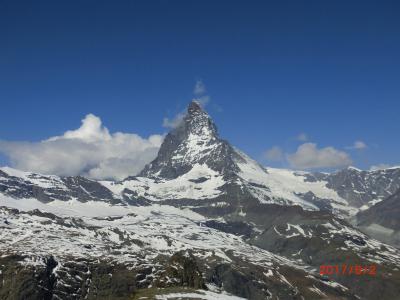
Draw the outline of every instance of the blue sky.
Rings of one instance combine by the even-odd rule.
[[[355,166],[368,169],[373,164],[400,164],[399,115],[400,105],[400,5],[398,1],[104,1],[6,1],[0,1],[0,140],[39,142],[79,127],[83,118],[90,113],[99,117],[110,132],[135,133],[146,139],[149,135],[165,133],[168,129],[162,126],[164,117],[172,118],[184,109],[193,96],[194,84],[200,80],[204,83],[210,100],[206,108],[215,120],[222,136],[264,164],[285,167],[291,166],[287,156],[297,152],[302,143],[314,143],[317,151],[329,147],[346,153]],[[264,155],[273,146],[281,152],[281,158]],[[362,149],[351,149],[355,141],[361,141],[367,146]],[[8,163],[4,150],[0,161]],[[303,133],[308,137],[300,141],[297,137]]]

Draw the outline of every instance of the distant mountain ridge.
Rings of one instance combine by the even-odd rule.
[[[400,167],[369,171],[362,170],[352,167],[344,169],[330,174],[320,173],[309,174],[309,180],[322,180],[327,182],[326,186],[334,190],[343,198],[350,202],[348,203],[355,207],[361,207],[365,205],[369,206],[371,201],[378,202],[388,197],[396,192],[400,187]]]
[[[28,172],[24,172],[7,167],[0,169],[0,192],[14,198],[35,198],[45,203],[57,200],[67,201],[73,199],[77,199],[80,201],[88,201],[92,200],[116,203],[120,201],[113,196],[112,192],[96,181],[79,176],[71,177],[61,177],[53,175],[45,175]]]

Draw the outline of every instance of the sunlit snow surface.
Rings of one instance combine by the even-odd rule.
[[[222,261],[231,262],[233,257],[239,257],[244,260],[267,268],[277,264],[284,264],[307,270],[302,263],[295,263],[287,259],[246,243],[240,236],[230,234],[205,226],[206,218],[188,209],[181,209],[165,205],[156,205],[136,207],[132,206],[112,205],[102,202],[91,201],[83,203],[75,200],[69,201],[54,201],[48,204],[44,204],[34,199],[14,199],[0,195],[0,229],[0,250],[4,252],[11,251],[31,255],[46,255],[50,253],[60,257],[107,257],[115,261],[134,265],[154,259],[159,254],[170,256],[178,251],[190,249],[195,251],[198,257],[205,258],[214,256]],[[350,242],[346,246],[360,253],[362,249],[381,249],[382,243],[368,238],[359,232],[338,223],[327,223],[324,227],[328,230],[321,237],[332,238],[335,234],[357,236],[367,241],[367,246],[358,246]],[[287,224],[287,230],[276,230],[277,234],[289,239],[297,236],[312,237],[312,232],[298,225]],[[378,252],[372,259],[377,262],[385,261],[400,264],[398,251],[386,245],[387,250]],[[34,209],[55,214],[50,216],[29,212]],[[9,208],[18,208],[21,213],[13,213]]]
[[[196,251],[196,255],[204,258],[214,256],[226,262],[231,262],[231,255],[240,257],[245,260],[269,267],[275,263],[292,265],[291,261],[247,244],[240,237],[222,232],[203,225],[205,218],[194,212],[163,205],[158,205],[138,207],[120,206],[112,206],[104,203],[92,202],[81,203],[76,201],[65,202],[55,201],[50,204],[45,204],[33,199],[18,200],[0,196],[0,206],[14,207],[24,212],[37,207],[41,211],[50,212],[63,217],[62,219],[25,213],[14,214],[6,208],[0,208],[0,221],[2,229],[0,233],[0,250],[4,252],[10,251],[33,255],[44,255],[51,253],[59,257],[73,256],[78,257],[108,257],[115,261],[127,263],[134,265],[153,258],[160,254],[171,255],[181,250],[191,249]]]
[[[53,175],[44,175],[36,173],[28,172],[23,171],[8,167],[2,167],[0,170],[11,176],[13,176],[36,185],[43,188],[57,188],[65,190],[67,190],[67,188],[60,178],[59,176]]]
[[[198,291],[189,293],[172,293],[165,295],[157,295],[155,299],[158,300],[189,299],[214,300],[243,300],[246,298],[243,298],[227,294],[228,293],[217,293],[210,291],[206,291],[200,290]]]
[[[71,259],[95,260],[100,259],[123,264],[129,268],[138,268],[149,265],[154,266],[155,258],[161,255],[170,256],[181,250],[190,250],[198,259],[211,262],[232,263],[237,260],[264,268],[267,276],[272,276],[285,285],[292,287],[279,269],[284,266],[304,271],[312,276],[317,270],[298,261],[291,260],[247,244],[241,237],[219,231],[205,226],[206,218],[192,211],[164,205],[156,205],[139,207],[110,205],[104,202],[54,201],[48,204],[44,204],[34,199],[14,199],[0,195],[0,252],[4,255],[21,254],[25,258],[23,265],[43,265],[43,258],[51,254],[58,261],[60,268]],[[222,291],[199,291],[178,295],[187,298],[204,299],[239,300],[240,298],[227,294]],[[162,295],[158,299],[172,299],[179,294]],[[13,211],[13,207],[20,211]]]
[[[136,192],[138,195],[154,201],[170,199],[211,199],[216,197],[221,194],[220,188],[225,182],[222,175],[205,165],[195,164],[191,170],[185,174],[173,180],[166,180],[162,179],[156,180],[143,177],[137,177],[134,179],[121,182],[117,182],[101,181],[102,184],[116,194],[120,195],[125,188]],[[196,180],[201,178],[205,181],[199,182]]]
[[[307,210],[320,210],[315,205],[299,197],[299,194],[304,194],[311,191],[317,198],[328,200],[330,205],[335,209],[334,213],[340,214],[347,213],[351,215],[356,213],[357,209],[349,206],[347,201],[339,196],[336,191],[328,188],[325,181],[307,182],[302,174],[307,174],[304,172],[298,172],[286,169],[264,168],[245,154],[236,149],[244,161],[237,163],[240,169],[239,175],[244,183],[248,183],[247,187],[250,189],[251,193],[263,203],[271,203],[283,205],[298,205]]]
[[[199,260],[235,263],[236,259],[265,269],[266,278],[272,276],[285,285],[293,287],[280,270],[281,265],[307,272],[311,279],[317,270],[296,259],[289,259],[248,244],[240,237],[205,226],[206,218],[188,209],[182,209],[170,206],[156,204],[138,207],[123,205],[113,205],[99,201],[80,202],[76,200],[66,201],[55,201],[45,204],[35,199],[15,199],[0,195],[0,251],[3,255],[19,253],[26,258],[23,264],[30,265],[43,264],[42,257],[53,255],[60,265],[72,258],[90,260],[101,259],[123,264],[130,268],[152,265],[159,255],[171,256],[181,250],[190,250]],[[335,235],[361,236],[367,242],[367,246],[358,246],[350,242],[345,247],[354,249],[356,253],[361,253],[366,249],[376,249],[376,254],[367,258],[378,263],[387,263],[400,264],[398,253],[393,247],[385,246],[386,250],[382,250],[382,243],[368,238],[357,231],[334,222],[323,224],[327,231],[320,237],[328,240]],[[241,298],[218,292],[210,291],[163,295],[156,299],[171,299],[175,296],[198,299],[226,299],[237,300]],[[297,224],[287,224],[287,228],[277,232],[285,238],[290,239],[298,237],[313,238],[313,232]],[[327,281],[321,283],[340,286],[335,282]],[[47,215],[41,212],[52,213]],[[15,207],[19,212],[13,211]]]

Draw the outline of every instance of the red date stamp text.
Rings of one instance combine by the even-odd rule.
[[[364,275],[375,276],[376,274],[376,265],[351,265],[344,264],[340,265],[321,265],[319,271],[320,275],[331,275],[335,274],[340,275]]]

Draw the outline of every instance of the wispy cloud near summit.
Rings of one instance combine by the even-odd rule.
[[[204,107],[205,106],[209,103],[210,99],[210,97],[211,96],[207,95],[207,90],[205,85],[202,80],[197,80],[195,84],[195,86],[193,92],[196,101],[197,100],[200,104],[200,105]]]
[[[202,107],[204,107],[208,104],[210,100],[210,96],[206,94],[207,90],[205,85],[202,80],[197,80],[193,89],[193,93],[194,99],[192,100],[196,100]],[[166,128],[176,128],[182,121],[186,114],[186,109],[184,109],[184,110],[178,113],[172,118],[164,117],[162,125]]]

